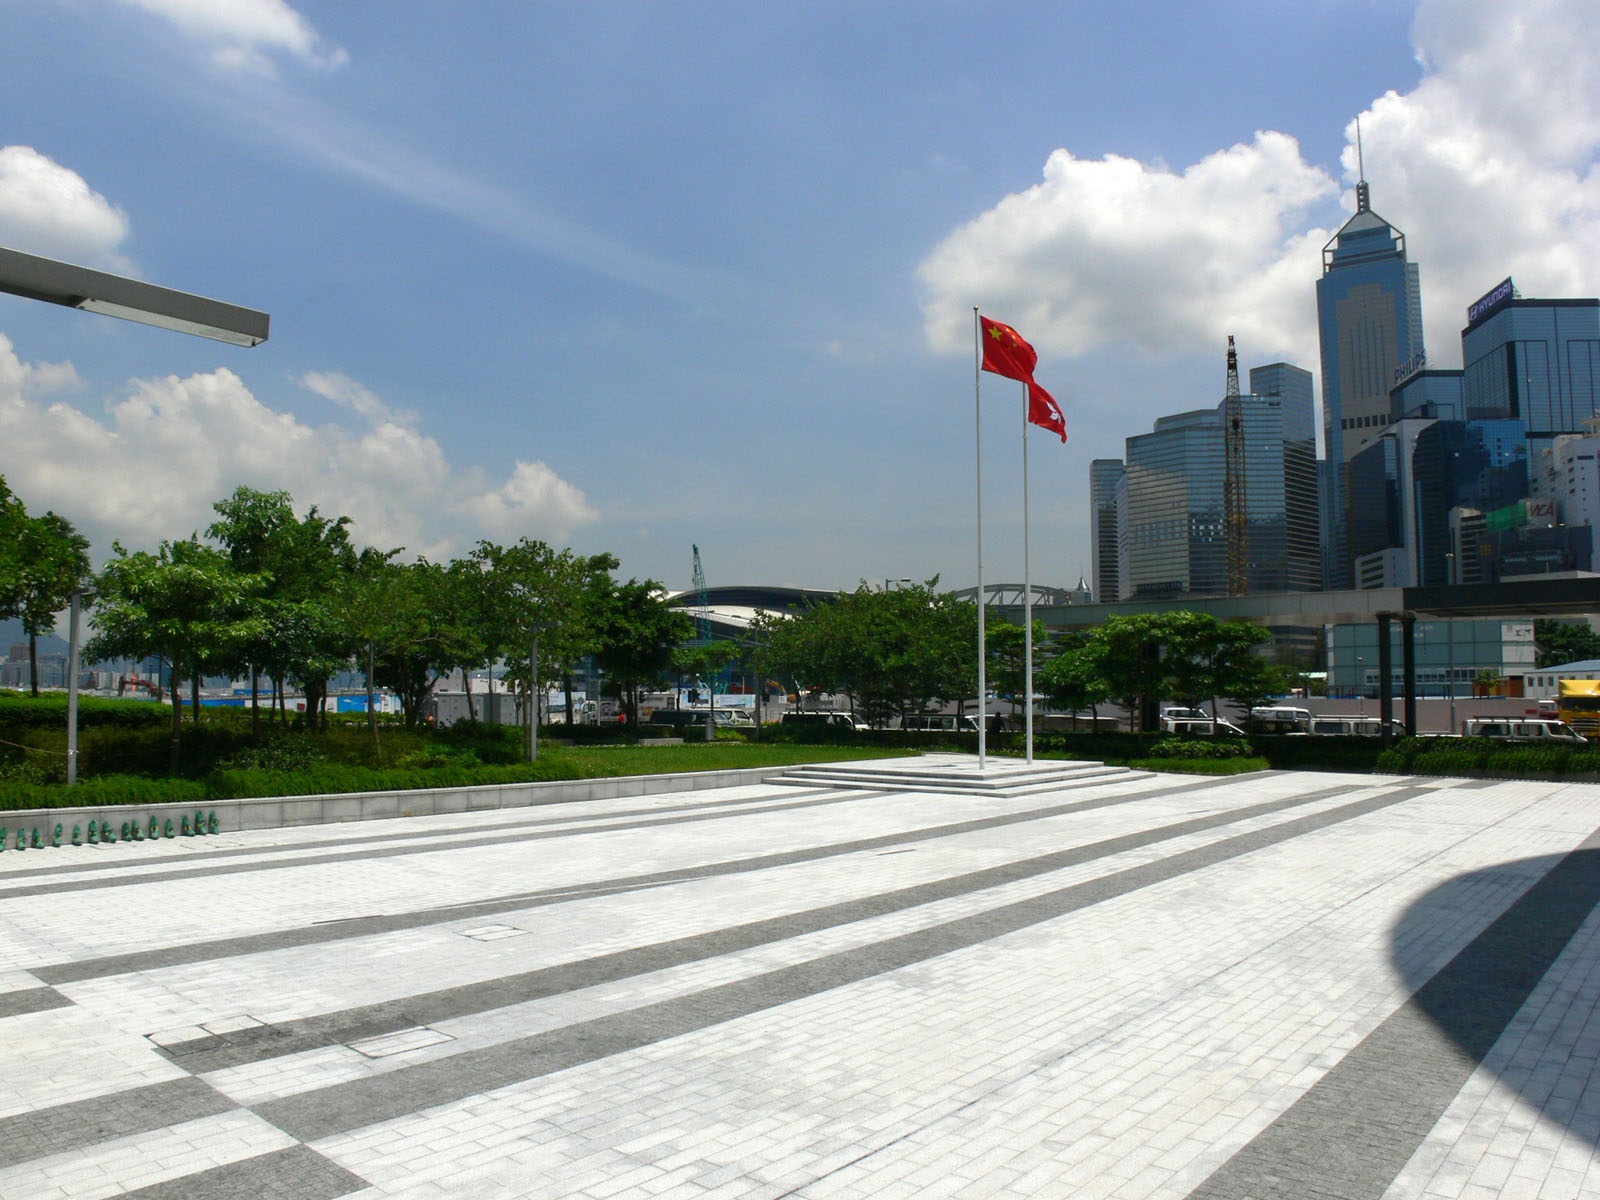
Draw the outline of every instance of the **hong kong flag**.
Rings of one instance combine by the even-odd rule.
[[[1037,352],[1011,326],[980,316],[983,349],[982,370],[1024,382],[1028,387],[1028,421],[1058,434],[1064,443],[1067,439],[1064,416],[1058,404],[1050,394],[1034,380],[1033,373],[1037,363]]]

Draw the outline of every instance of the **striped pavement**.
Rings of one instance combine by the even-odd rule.
[[[0,854],[0,1200],[405,1197],[1161,1197],[1600,1198],[1600,785],[1283,773],[1216,779],[1161,775],[1011,795],[759,785],[475,813]]]

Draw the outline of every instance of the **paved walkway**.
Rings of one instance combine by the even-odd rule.
[[[1600,786],[1277,773],[1220,781],[1170,775],[1014,797],[757,786],[530,809],[0,854],[0,1199],[268,1197],[1027,1197],[1600,1197]]]

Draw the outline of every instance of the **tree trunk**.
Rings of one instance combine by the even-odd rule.
[[[372,736],[375,762],[381,765],[381,759],[375,710],[375,695],[373,685],[373,644],[369,639],[365,677],[368,726]]]
[[[470,669],[462,668],[464,692],[469,712],[469,720],[476,725],[477,719],[470,684]]]
[[[172,666],[170,684],[173,718],[170,752],[170,772],[176,776],[181,767],[181,718],[182,696],[178,661],[172,660]]]
[[[570,730],[575,725],[574,703],[572,681],[572,675],[569,669],[562,673],[563,690],[566,708],[566,724]]]
[[[251,688],[252,724],[252,737],[259,741],[260,729],[260,716],[258,690],[259,686],[259,667],[252,663],[250,668]]]
[[[191,717],[192,723],[198,727],[200,723],[200,686],[201,680],[198,668],[194,671],[191,681],[191,688],[192,712]]]
[[[30,631],[29,636],[29,651],[31,695],[36,698],[39,694],[38,683],[37,650],[37,635]]]

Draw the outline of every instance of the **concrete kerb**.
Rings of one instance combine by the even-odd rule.
[[[641,776],[625,776],[404,791],[238,799],[185,803],[59,808],[0,811],[0,826],[50,829],[57,823],[108,822],[115,831],[126,821],[172,820],[176,824],[200,808],[217,816],[217,832],[324,824],[565,803],[757,784],[785,768],[765,767]]]

